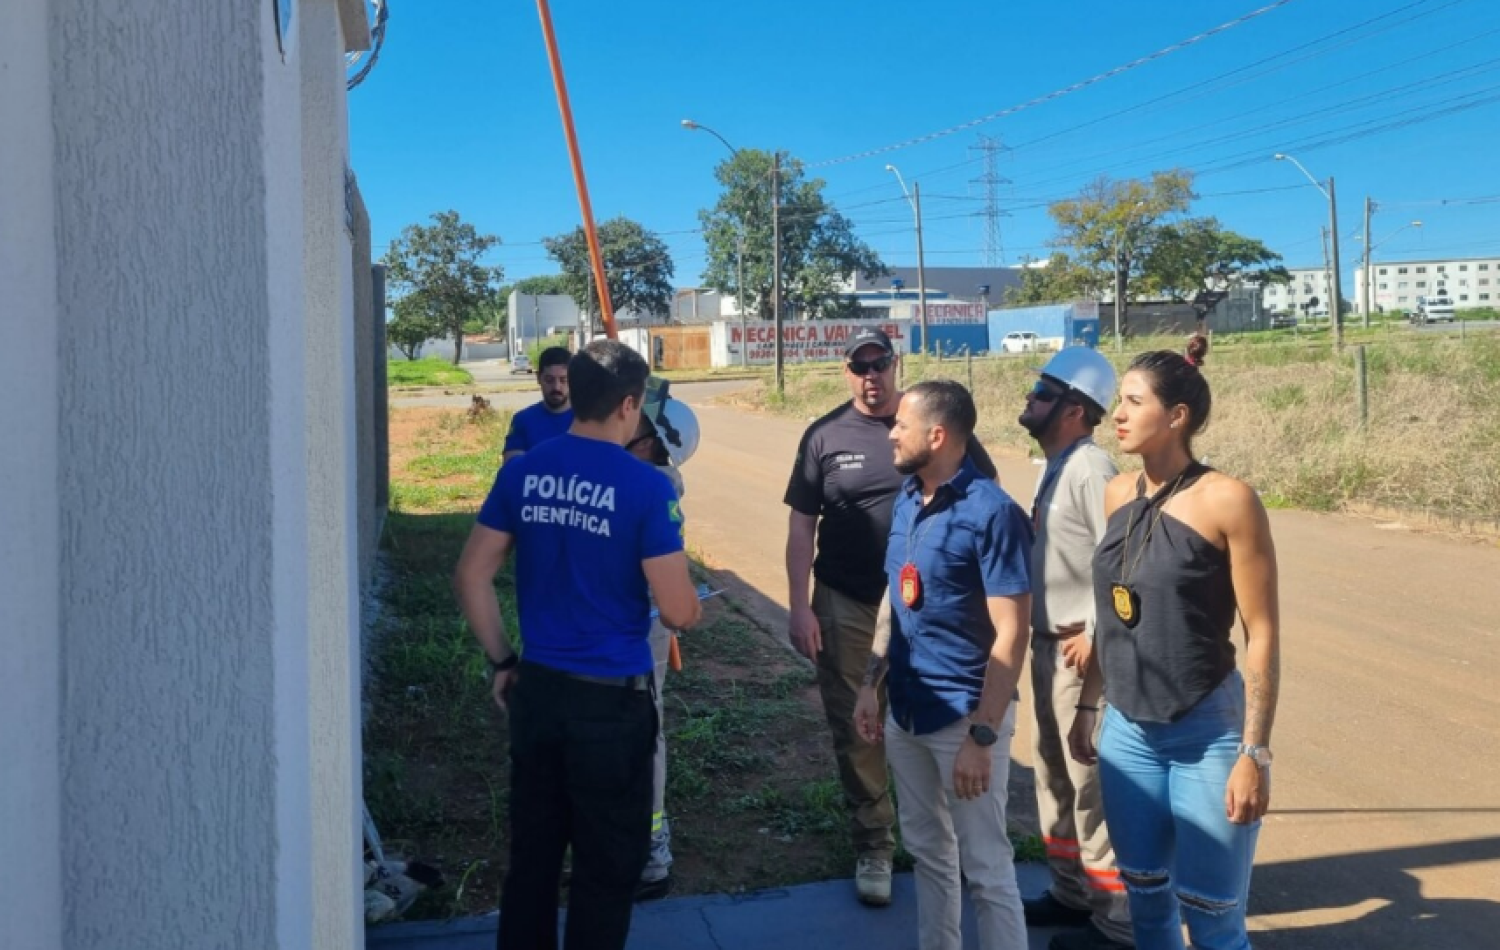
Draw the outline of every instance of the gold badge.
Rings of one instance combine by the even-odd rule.
[[[1112,587],[1112,597],[1114,610],[1118,618],[1129,628],[1134,628],[1139,618],[1139,597],[1132,589],[1125,585],[1116,583]]]

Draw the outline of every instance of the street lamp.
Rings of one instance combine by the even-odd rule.
[[[904,195],[912,206],[914,212],[918,262],[918,299],[921,351],[925,353],[930,350],[925,302],[925,269],[920,194],[920,182],[914,183],[913,191],[909,191],[898,169],[893,164],[886,164],[885,169],[896,177]]]
[[[743,259],[746,235],[746,227],[742,224],[736,247],[737,271],[737,305],[741,335],[740,361],[742,366],[748,366],[748,340],[745,313],[745,293]],[[719,133],[711,128],[699,124],[690,119],[682,119],[681,124],[684,129],[691,131],[704,131],[714,136],[729,149],[732,157],[738,157],[739,151]],[[778,368],[778,378],[782,352],[778,326],[778,338],[775,344],[776,361]]]
[[[1339,231],[1337,217],[1336,193],[1334,178],[1330,175],[1325,189],[1322,183],[1308,172],[1306,168],[1292,156],[1277,152],[1273,157],[1276,161],[1289,161],[1319,190],[1328,201],[1330,225],[1331,257],[1330,294],[1332,298],[1330,310],[1334,336],[1335,346],[1341,348],[1343,344],[1343,325],[1339,246]]]

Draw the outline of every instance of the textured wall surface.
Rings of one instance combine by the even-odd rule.
[[[372,266],[373,288],[373,306],[376,316],[372,349],[375,366],[374,375],[374,389],[376,394],[374,424],[375,478],[375,501],[378,509],[387,509],[389,501],[389,415],[387,361],[385,357],[386,345],[385,321],[386,305],[386,273],[384,265]]]
[[[384,318],[375,314],[374,276],[371,264],[371,223],[357,186],[353,191],[353,223],[350,267],[354,294],[354,338],[355,404],[357,455],[358,552],[360,588],[363,594],[371,580],[382,521],[383,504],[377,500],[378,468],[376,430],[377,403],[384,403],[388,397],[385,388],[376,389],[376,321]]]
[[[308,618],[311,589],[306,529],[309,509],[306,434],[307,384],[304,359],[306,312],[305,289],[301,280],[304,254],[301,81],[304,55],[336,55],[337,50],[303,50],[294,30],[284,53],[277,51],[273,19],[268,8],[262,12],[263,87],[261,92],[265,131],[262,142],[266,214],[262,240],[267,267],[258,275],[268,298],[269,426],[267,432],[272,491],[272,558],[275,748],[279,803],[273,833],[276,839],[276,946],[283,949],[326,946],[339,950],[339,944],[318,945],[314,940],[314,866],[311,762],[321,753],[313,746]]]
[[[311,696],[312,738],[317,755],[312,764],[313,792],[314,936],[317,947],[347,947],[362,939],[361,835],[356,804],[360,799],[359,682],[360,658],[358,587],[354,296],[346,201],[347,116],[341,30],[336,0],[303,0],[298,9],[303,78],[302,101],[302,151],[305,249],[302,263],[306,293],[306,332],[308,508],[307,543],[311,584],[308,627],[312,680],[317,685]]]
[[[50,37],[56,170],[60,407],[61,570],[63,861],[66,943],[69,948],[256,948],[306,946],[308,875],[308,739],[303,538],[289,523],[305,490],[305,452],[290,457],[277,447],[299,441],[304,423],[297,391],[277,392],[281,361],[301,345],[299,270],[272,273],[298,257],[300,226],[296,73],[269,46],[270,4],[147,0],[126,4],[53,0]]]
[[[57,353],[50,77],[46,0],[7,0],[0,35],[0,175],[0,311],[7,338],[0,350],[0,431],[5,435],[0,456],[0,602],[0,653],[10,674],[0,696],[0,854],[12,855],[7,872],[0,874],[0,947],[4,950],[55,950],[62,947],[59,738],[60,652],[56,631],[59,605],[57,487]]]

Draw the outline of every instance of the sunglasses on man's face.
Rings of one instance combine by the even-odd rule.
[[[871,372],[882,373],[889,369],[894,364],[894,357],[890,355],[884,355],[872,360],[849,360],[846,364],[850,372],[858,376],[862,376]]]
[[[1043,402],[1052,402],[1066,395],[1064,392],[1044,382],[1039,381],[1030,392],[1030,397],[1036,401]]]

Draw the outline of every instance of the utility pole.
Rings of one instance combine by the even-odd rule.
[[[1332,269],[1329,242],[1328,226],[1320,226],[1320,237],[1325,269],[1325,279],[1323,291],[1325,304],[1327,295],[1331,293],[1332,281]],[[1333,325],[1330,318],[1330,330]]]
[[[741,367],[748,366],[748,343],[745,312],[745,286],[744,281],[743,258],[745,243],[742,230],[742,234],[737,244],[737,270],[738,274],[737,305],[741,335]]]
[[[1123,279],[1122,262],[1123,252],[1121,243],[1117,242],[1114,279],[1115,288],[1114,299],[1114,349],[1118,353],[1123,351],[1122,327],[1125,290],[1125,284]]]
[[[1363,278],[1363,284],[1361,296],[1362,300],[1361,304],[1363,317],[1362,322],[1363,327],[1368,328],[1370,324],[1371,304],[1371,221],[1373,206],[1371,199],[1367,196],[1364,203]]]
[[[914,182],[913,187],[913,199],[916,227],[916,234],[918,258],[918,299],[920,328],[923,352],[928,353],[933,351],[929,341],[925,288],[925,271],[920,190],[920,182]]]
[[[782,254],[779,221],[780,187],[779,183],[781,154],[779,150],[773,154],[772,180],[773,260],[773,285],[772,289],[774,352],[774,385],[778,396],[784,392],[784,358],[782,310]]]
[[[1330,218],[1330,236],[1332,251],[1332,268],[1331,287],[1332,301],[1330,309],[1335,349],[1341,351],[1344,344],[1343,317],[1341,307],[1341,285],[1339,239],[1335,184],[1334,178],[1331,174],[1328,180],[1328,195]]]

